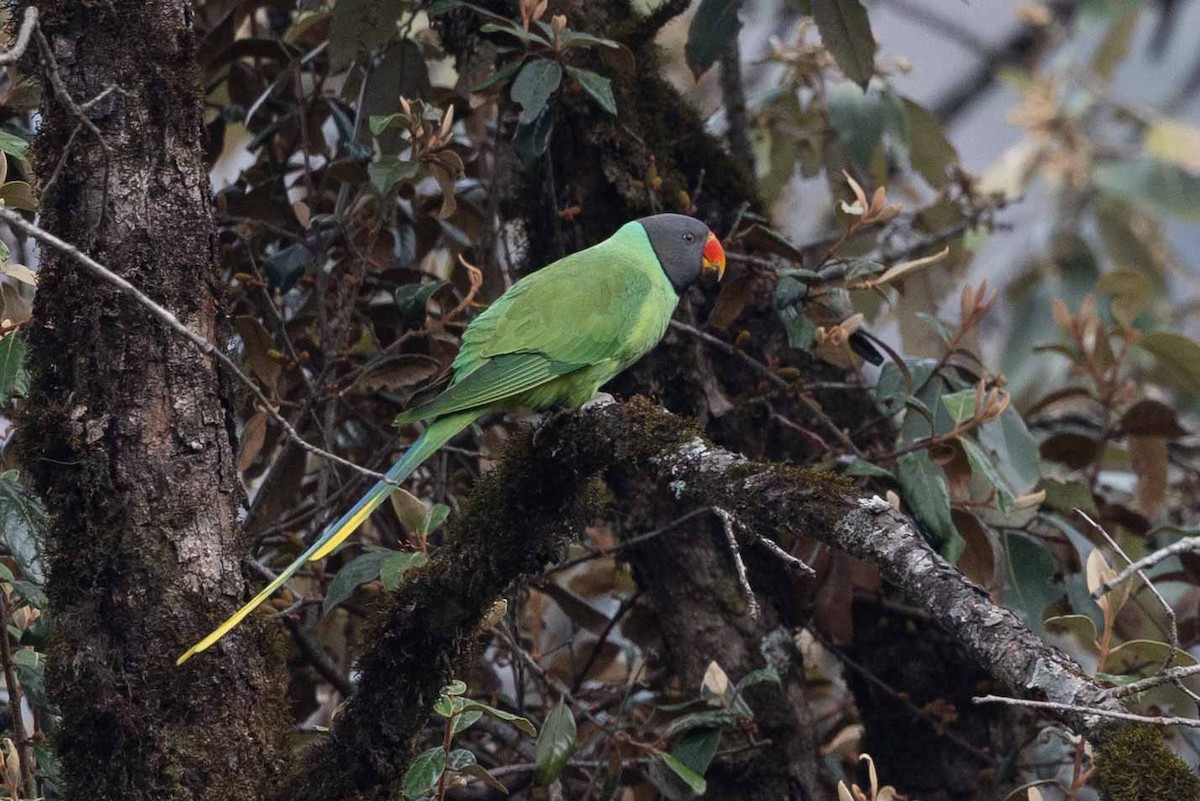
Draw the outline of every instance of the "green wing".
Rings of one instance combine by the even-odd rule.
[[[427,403],[403,413],[396,418],[395,423],[401,425],[420,420],[484,406],[513,397],[587,365],[571,364],[552,360],[540,353],[515,353],[501,355],[488,360],[472,372]]]

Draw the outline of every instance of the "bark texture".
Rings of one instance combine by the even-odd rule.
[[[706,774],[709,801],[798,801],[829,796],[819,788],[819,746],[816,728],[810,719],[803,659],[793,640],[800,622],[792,586],[795,576],[779,562],[743,542],[740,548],[756,598],[757,617],[739,583],[723,521],[714,514],[700,518],[671,534],[632,549],[628,555],[639,584],[646,589],[659,613],[659,622],[673,670],[688,693],[695,693],[711,660],[718,662],[734,683],[754,670],[774,666],[782,683],[766,683],[748,688],[746,698],[754,712],[758,739],[770,741],[766,748],[715,761]],[[666,525],[681,512],[673,503],[660,511],[656,528]]]
[[[394,596],[362,662],[362,689],[338,719],[332,739],[312,749],[278,797],[285,800],[306,792],[329,801],[390,797],[429,716],[431,704],[456,665],[469,658],[478,644],[477,627],[489,605],[517,579],[536,575],[557,556],[564,541],[589,515],[590,482],[602,474],[615,481],[639,475],[648,492],[693,506],[719,506],[750,529],[787,547],[799,535],[818,540],[876,565],[903,598],[954,639],[1011,695],[1121,712],[1121,706],[1067,656],[1042,641],[1011,612],[992,603],[987,594],[938,556],[909,522],[880,499],[859,499],[852,486],[828,474],[748,460],[707,443],[692,424],[643,399],[588,410],[548,423],[527,443],[517,442],[473,492],[468,509],[452,527],[449,543]],[[1093,715],[1062,714],[1065,723],[1101,743],[1126,728]],[[1152,755],[1186,772],[1184,765],[1160,744]],[[755,640],[740,633],[730,639],[739,650]]]
[[[180,670],[173,659],[244,595],[238,513],[245,500],[233,456],[233,423],[213,364],[148,316],[144,309],[81,272],[65,257],[43,250],[35,322],[29,341],[32,397],[21,422],[24,458],[52,516],[49,593],[55,622],[49,662],[49,691],[63,713],[59,745],[70,799],[255,799],[277,773],[284,722],[279,671],[265,653],[261,633],[251,626]],[[191,30],[191,0],[115,0],[98,4],[61,0],[39,4],[44,30],[59,71],[55,77],[43,59],[43,127],[35,148],[36,173],[46,179],[62,161],[59,178],[42,199],[42,224],[136,284],[200,335],[215,341],[219,334],[208,180],[201,153],[202,112]],[[109,89],[86,113],[107,147],[85,125],[68,150],[68,140],[81,121],[74,109]]]

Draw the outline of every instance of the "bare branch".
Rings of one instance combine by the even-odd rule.
[[[986,593],[937,555],[909,521],[884,503],[861,499],[839,480],[789,465],[761,464],[711,445],[688,423],[644,399],[589,408],[552,419],[522,444],[515,444],[477,486],[443,547],[389,601],[389,612],[364,639],[375,646],[361,657],[359,691],[338,718],[333,738],[312,751],[303,770],[282,787],[281,799],[301,790],[332,801],[359,796],[367,787],[388,787],[399,781],[427,710],[453,671],[479,643],[479,626],[491,604],[517,580],[531,578],[558,561],[568,536],[583,529],[597,511],[585,505],[595,475],[638,481],[650,492],[663,493],[701,508],[718,507],[753,530],[783,543],[803,535],[874,564],[904,600],[937,622],[1012,694],[1055,703],[1056,716],[1089,738],[1130,713],[1069,657],[1044,642],[1010,611],[994,604]]]
[[[750,618],[757,621],[761,614],[754,592],[749,583],[746,567],[742,558],[736,536],[734,531],[735,519],[729,512],[719,507],[713,506],[712,511],[722,522],[722,529],[734,564],[739,587],[747,604],[747,613]]]
[[[15,42],[11,48],[0,53],[0,66],[10,66],[22,58],[28,46],[32,32],[37,24],[38,16],[38,10],[35,6],[31,5],[26,8],[23,20]]]
[[[1190,728],[1200,728],[1200,719],[1166,716],[1150,716],[1109,709],[1100,709],[1095,707],[1063,703],[1011,698],[989,695],[972,698],[973,703],[980,704],[992,703],[1033,708],[1059,713],[1054,717],[1061,717],[1063,713],[1084,718],[1091,717],[1099,717],[1160,726],[1182,726]]]
[[[1169,558],[1183,553],[1196,552],[1200,551],[1200,537],[1187,537],[1149,554],[1137,560],[1132,562],[1113,577],[1104,582],[1092,593],[1092,597],[1096,599],[1128,580],[1135,575]]]

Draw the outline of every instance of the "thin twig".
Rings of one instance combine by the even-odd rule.
[[[748,580],[747,571],[741,555],[740,550],[734,530],[735,520],[732,514],[722,508],[714,506],[710,509],[722,522],[722,527],[734,564],[739,586],[746,600],[748,616],[754,621],[758,621],[761,613],[753,590]]]
[[[1142,715],[1056,702],[1038,701],[988,695],[971,699],[974,704],[996,703],[1015,706],[1021,706],[1058,712],[1065,712],[1085,716],[1095,716],[1163,726],[1177,725],[1192,728],[1200,728],[1200,720],[1180,717]]]
[[[1109,691],[1110,697],[1119,698],[1128,697],[1164,684],[1175,683],[1184,678],[1200,674],[1200,664],[1169,668],[1156,675],[1128,684],[1115,687]]]
[[[768,367],[740,349],[691,325],[672,319],[670,323],[672,328],[692,336],[745,363],[780,389],[793,389],[794,385],[781,377]],[[860,458],[865,457],[844,431],[840,429],[816,402],[802,391],[798,393],[800,400],[828,431],[833,434],[843,446]]]
[[[1187,537],[1149,554],[1142,558],[1132,562],[1113,577],[1104,581],[1092,594],[1093,599],[1097,599],[1142,571],[1155,565],[1170,557],[1184,553],[1200,551],[1200,537]]]
[[[26,8],[23,20],[15,42],[11,48],[0,53],[0,66],[8,66],[14,64],[22,58],[28,46],[31,35],[37,23],[38,17],[38,10],[35,6],[31,5]]]
[[[588,658],[583,667],[577,674],[572,683],[572,692],[578,692],[601,654],[604,646],[616,627],[628,612],[632,610],[644,592],[640,588],[630,596],[622,600],[618,608],[606,624],[592,648]]]
[[[298,446],[311,453],[376,479],[388,481],[385,476],[306,442],[286,419],[278,413],[256,383],[242,372],[231,360],[211,343],[188,328],[172,313],[147,296],[133,285],[74,246],[28,221],[11,209],[0,207],[0,220],[44,244],[57,250],[84,267],[95,276],[115,287],[138,302],[163,324],[184,338],[205,355],[217,361],[248,388],[269,415]]]
[[[748,532],[754,542],[768,551],[792,568],[809,576],[816,576],[816,571],[802,560],[786,551],[774,541],[755,532]]]
[[[106,214],[109,177],[113,153],[111,147],[98,127],[89,117],[87,111],[78,104],[67,89],[51,47],[42,30],[40,25],[35,25],[34,32],[45,67],[44,71],[51,85],[55,96],[79,122],[83,126],[94,135],[103,153],[104,166],[102,180],[103,194],[100,205],[100,216],[97,222],[96,230],[103,228]]]
[[[1145,574],[1139,570],[1138,575],[1157,600],[1168,620],[1168,633],[1170,652],[1157,672],[1161,675],[1170,669],[1177,655],[1183,651],[1179,639],[1177,621],[1175,611]],[[1114,551],[1130,565],[1133,561],[1109,533],[1081,509],[1074,510],[1089,523],[1107,542]],[[1200,705],[1200,697],[1176,678],[1173,683],[1196,703]]]

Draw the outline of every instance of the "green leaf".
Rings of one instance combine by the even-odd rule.
[[[330,583],[324,599],[323,614],[327,613],[348,598],[359,585],[379,578],[381,568],[386,559],[394,554],[390,551],[370,551],[361,555],[341,568]]]
[[[403,9],[403,0],[340,0],[334,5],[329,39],[330,63],[335,72],[347,67],[362,52],[369,52],[383,45],[395,34],[397,21]]]
[[[40,610],[48,607],[48,598],[40,584],[19,579],[17,579],[12,582],[13,589],[17,596],[21,598],[24,603]]]
[[[479,710],[468,710],[456,714],[453,719],[451,729],[452,734],[456,734],[467,729],[479,720],[482,716],[483,712]]]
[[[553,115],[550,108],[546,106],[538,117],[531,123],[519,123],[516,129],[513,142],[514,150],[519,160],[524,167],[528,167],[535,163],[546,150],[553,130]]]
[[[851,80],[865,90],[874,74],[874,56],[876,48],[867,13],[858,0],[811,0],[812,14],[824,46],[834,58],[842,72]]]
[[[1099,638],[1095,622],[1087,615],[1075,614],[1046,618],[1043,622],[1047,634],[1057,636],[1068,637],[1075,640],[1075,647],[1080,647],[1089,653],[1095,653],[1097,644]]]
[[[459,771],[468,766],[476,764],[476,757],[472,751],[465,749],[455,749],[450,752],[447,759],[447,768],[453,770]]]
[[[12,659],[19,683],[24,690],[30,703],[37,708],[49,708],[49,701],[46,695],[44,685],[45,657],[31,648],[23,648],[12,652]]]
[[[739,718],[737,713],[724,709],[718,709],[688,714],[674,720],[668,725],[665,735],[671,737],[689,730],[699,728],[723,728],[735,725]]]
[[[563,47],[567,49],[580,48],[598,49],[600,57],[605,66],[626,76],[633,77],[636,67],[636,59],[629,47],[613,40],[567,29],[563,33],[561,39]]]
[[[706,791],[707,787],[705,779],[690,768],[672,754],[666,753],[661,756],[664,763],[680,778],[685,782],[692,791],[698,795],[703,795]]]
[[[420,323],[425,319],[427,303],[433,294],[449,282],[443,281],[427,282],[402,285],[395,290],[394,298],[402,319],[407,322]]]
[[[576,736],[576,722],[569,707],[560,702],[545,718],[535,746],[535,783],[542,785],[549,784],[560,775],[574,751]]]
[[[39,585],[44,580],[43,545],[48,517],[39,500],[21,484],[17,470],[8,470],[0,474],[0,540],[14,557],[24,578]],[[43,607],[45,602],[33,604]],[[42,597],[40,587],[36,592]]]
[[[526,30],[514,22],[509,20],[496,23],[485,23],[479,28],[484,33],[503,33],[533,44],[545,47],[551,45],[547,39],[533,31]]]
[[[816,340],[817,332],[817,326],[795,306],[787,306],[777,310],[778,315],[783,324],[787,334],[789,347],[806,352],[810,352]]]
[[[19,385],[24,360],[25,350],[24,344],[19,332],[12,332],[0,339],[0,412],[7,407]]]
[[[738,14],[741,0],[702,0],[690,23],[685,48],[685,59],[696,80],[713,65],[739,33],[741,24]]]
[[[915,316],[930,326],[943,342],[947,342],[951,339],[951,335],[945,324],[932,315],[924,312],[918,312]]]
[[[1004,579],[1004,605],[1016,612],[1029,627],[1040,636],[1044,634],[1043,618],[1046,607],[1064,595],[1063,586],[1054,579],[1059,566],[1054,557],[1039,544],[1022,536],[1014,534],[1004,534],[1003,541],[1005,562]]]
[[[671,753],[677,760],[698,775],[704,775],[717,749],[720,740],[721,732],[717,729],[706,730],[694,730],[688,733],[672,748]]]
[[[1098,77],[1105,81],[1110,81],[1117,68],[1127,56],[1132,38],[1137,29],[1139,9],[1133,6],[1111,22],[1109,29],[1101,43],[1097,46],[1091,59],[1090,68]]]
[[[1008,514],[1013,510],[1015,503],[1015,498],[1007,484],[996,468],[992,460],[986,452],[975,442],[970,438],[965,436],[958,438],[964,448],[973,473],[980,476],[985,480],[995,489],[997,509],[1003,514]]]
[[[566,66],[567,72],[577,80],[583,88],[604,110],[613,115],[617,113],[616,101],[612,89],[612,84],[609,79],[589,70]]]
[[[1100,162],[1093,171],[1093,182],[1111,196],[1130,201],[1189,220],[1200,220],[1200,176],[1188,172],[1175,165],[1151,158]]]
[[[557,62],[546,59],[537,59],[527,63],[520,71],[511,86],[510,93],[512,99],[521,105],[522,109],[519,119],[520,125],[530,125],[538,119],[546,108],[549,99],[561,84],[562,70]]]
[[[836,85],[828,92],[827,101],[830,120],[853,163],[862,170],[869,172],[873,154],[882,137],[885,125],[886,112],[882,93],[873,89],[863,92],[858,90],[853,84],[843,82]]]
[[[405,181],[410,181],[416,177],[420,171],[420,164],[412,161],[403,160],[396,156],[385,155],[370,163],[367,167],[368,175],[371,186],[381,195],[385,195],[398,184]]]
[[[980,425],[976,431],[979,442],[992,456],[997,469],[1011,488],[1019,494],[1028,492],[1039,483],[1041,476],[1041,460],[1038,442],[1029,431],[1023,418],[1015,409],[1010,407],[997,418]]]
[[[941,189],[949,182],[948,167],[959,162],[959,157],[957,151],[947,138],[941,122],[932,114],[917,103],[905,98],[902,105],[907,113],[911,134],[909,149],[909,158],[911,165],[932,188]]]
[[[847,476],[875,477],[896,480],[892,472],[863,459],[856,457],[849,465],[845,471]]]
[[[402,585],[405,574],[410,570],[425,565],[428,561],[426,554],[419,552],[400,552],[388,554],[380,567],[379,578],[385,589],[389,591],[395,590]]]
[[[271,286],[278,289],[282,293],[288,292],[315,258],[312,252],[303,243],[296,243],[275,253],[264,260],[263,265],[264,271]]]
[[[1103,274],[1095,286],[1097,291],[1111,296],[1111,310],[1115,319],[1122,324],[1128,326],[1149,306],[1154,288],[1152,281],[1144,272],[1132,269],[1119,269]]]
[[[6,131],[0,130],[0,151],[19,159],[25,158],[29,147],[29,142],[21,137]]]
[[[773,683],[777,685],[781,685],[781,680],[777,670],[773,667],[767,667],[755,670],[745,675],[742,679],[738,681],[735,687],[735,693],[739,694],[748,687],[767,682]]]
[[[961,423],[974,417],[976,410],[976,390],[972,388],[940,396],[940,400],[956,423]]]
[[[442,694],[449,696],[460,696],[465,694],[468,688],[465,682],[456,679],[452,681],[442,689]]]
[[[462,773],[478,779],[482,781],[488,786],[504,795],[508,795],[509,792],[505,785],[492,775],[484,768],[480,765],[469,765],[460,770]]]
[[[937,362],[931,359],[909,359],[904,362],[904,370],[894,362],[888,362],[881,371],[876,387],[876,398],[882,412],[888,415],[893,415],[903,410],[912,393],[919,393],[935,382],[932,380]]]
[[[527,718],[495,708],[477,701],[469,701],[463,707],[464,711],[472,710],[479,711],[491,717],[510,723],[524,733],[532,737],[537,737],[537,729]]]
[[[506,63],[497,69],[492,75],[475,86],[470,90],[473,92],[479,92],[492,86],[506,81],[521,67],[524,62],[523,57],[518,57]]]
[[[435,786],[445,770],[447,762],[447,754],[444,748],[440,746],[424,751],[416,757],[404,775],[403,784],[403,793],[409,799],[419,799]]]
[[[1111,650],[1105,662],[1105,671],[1111,674],[1131,676],[1142,678],[1154,675],[1171,654],[1172,648],[1167,642],[1144,639],[1136,639],[1122,643]],[[1196,664],[1196,658],[1185,651],[1174,654],[1174,665],[1180,667],[1186,667]]]
[[[1153,355],[1164,378],[1177,389],[1194,396],[1200,395],[1200,346],[1187,337],[1171,332],[1160,331],[1145,335],[1137,343],[1142,349]]]
[[[478,5],[462,0],[436,0],[430,6],[427,13],[430,18],[442,15],[458,7],[468,8],[485,17],[501,23],[511,22],[509,19]]]
[[[420,528],[421,535],[427,535],[437,530],[445,521],[448,515],[451,510],[447,505],[439,503],[432,507],[422,522]]]
[[[930,537],[943,557],[952,564],[956,562],[965,546],[965,541],[954,526],[951,516],[948,491],[943,470],[933,463],[925,450],[903,454],[896,462],[896,474],[904,499],[912,510],[919,525]]]

